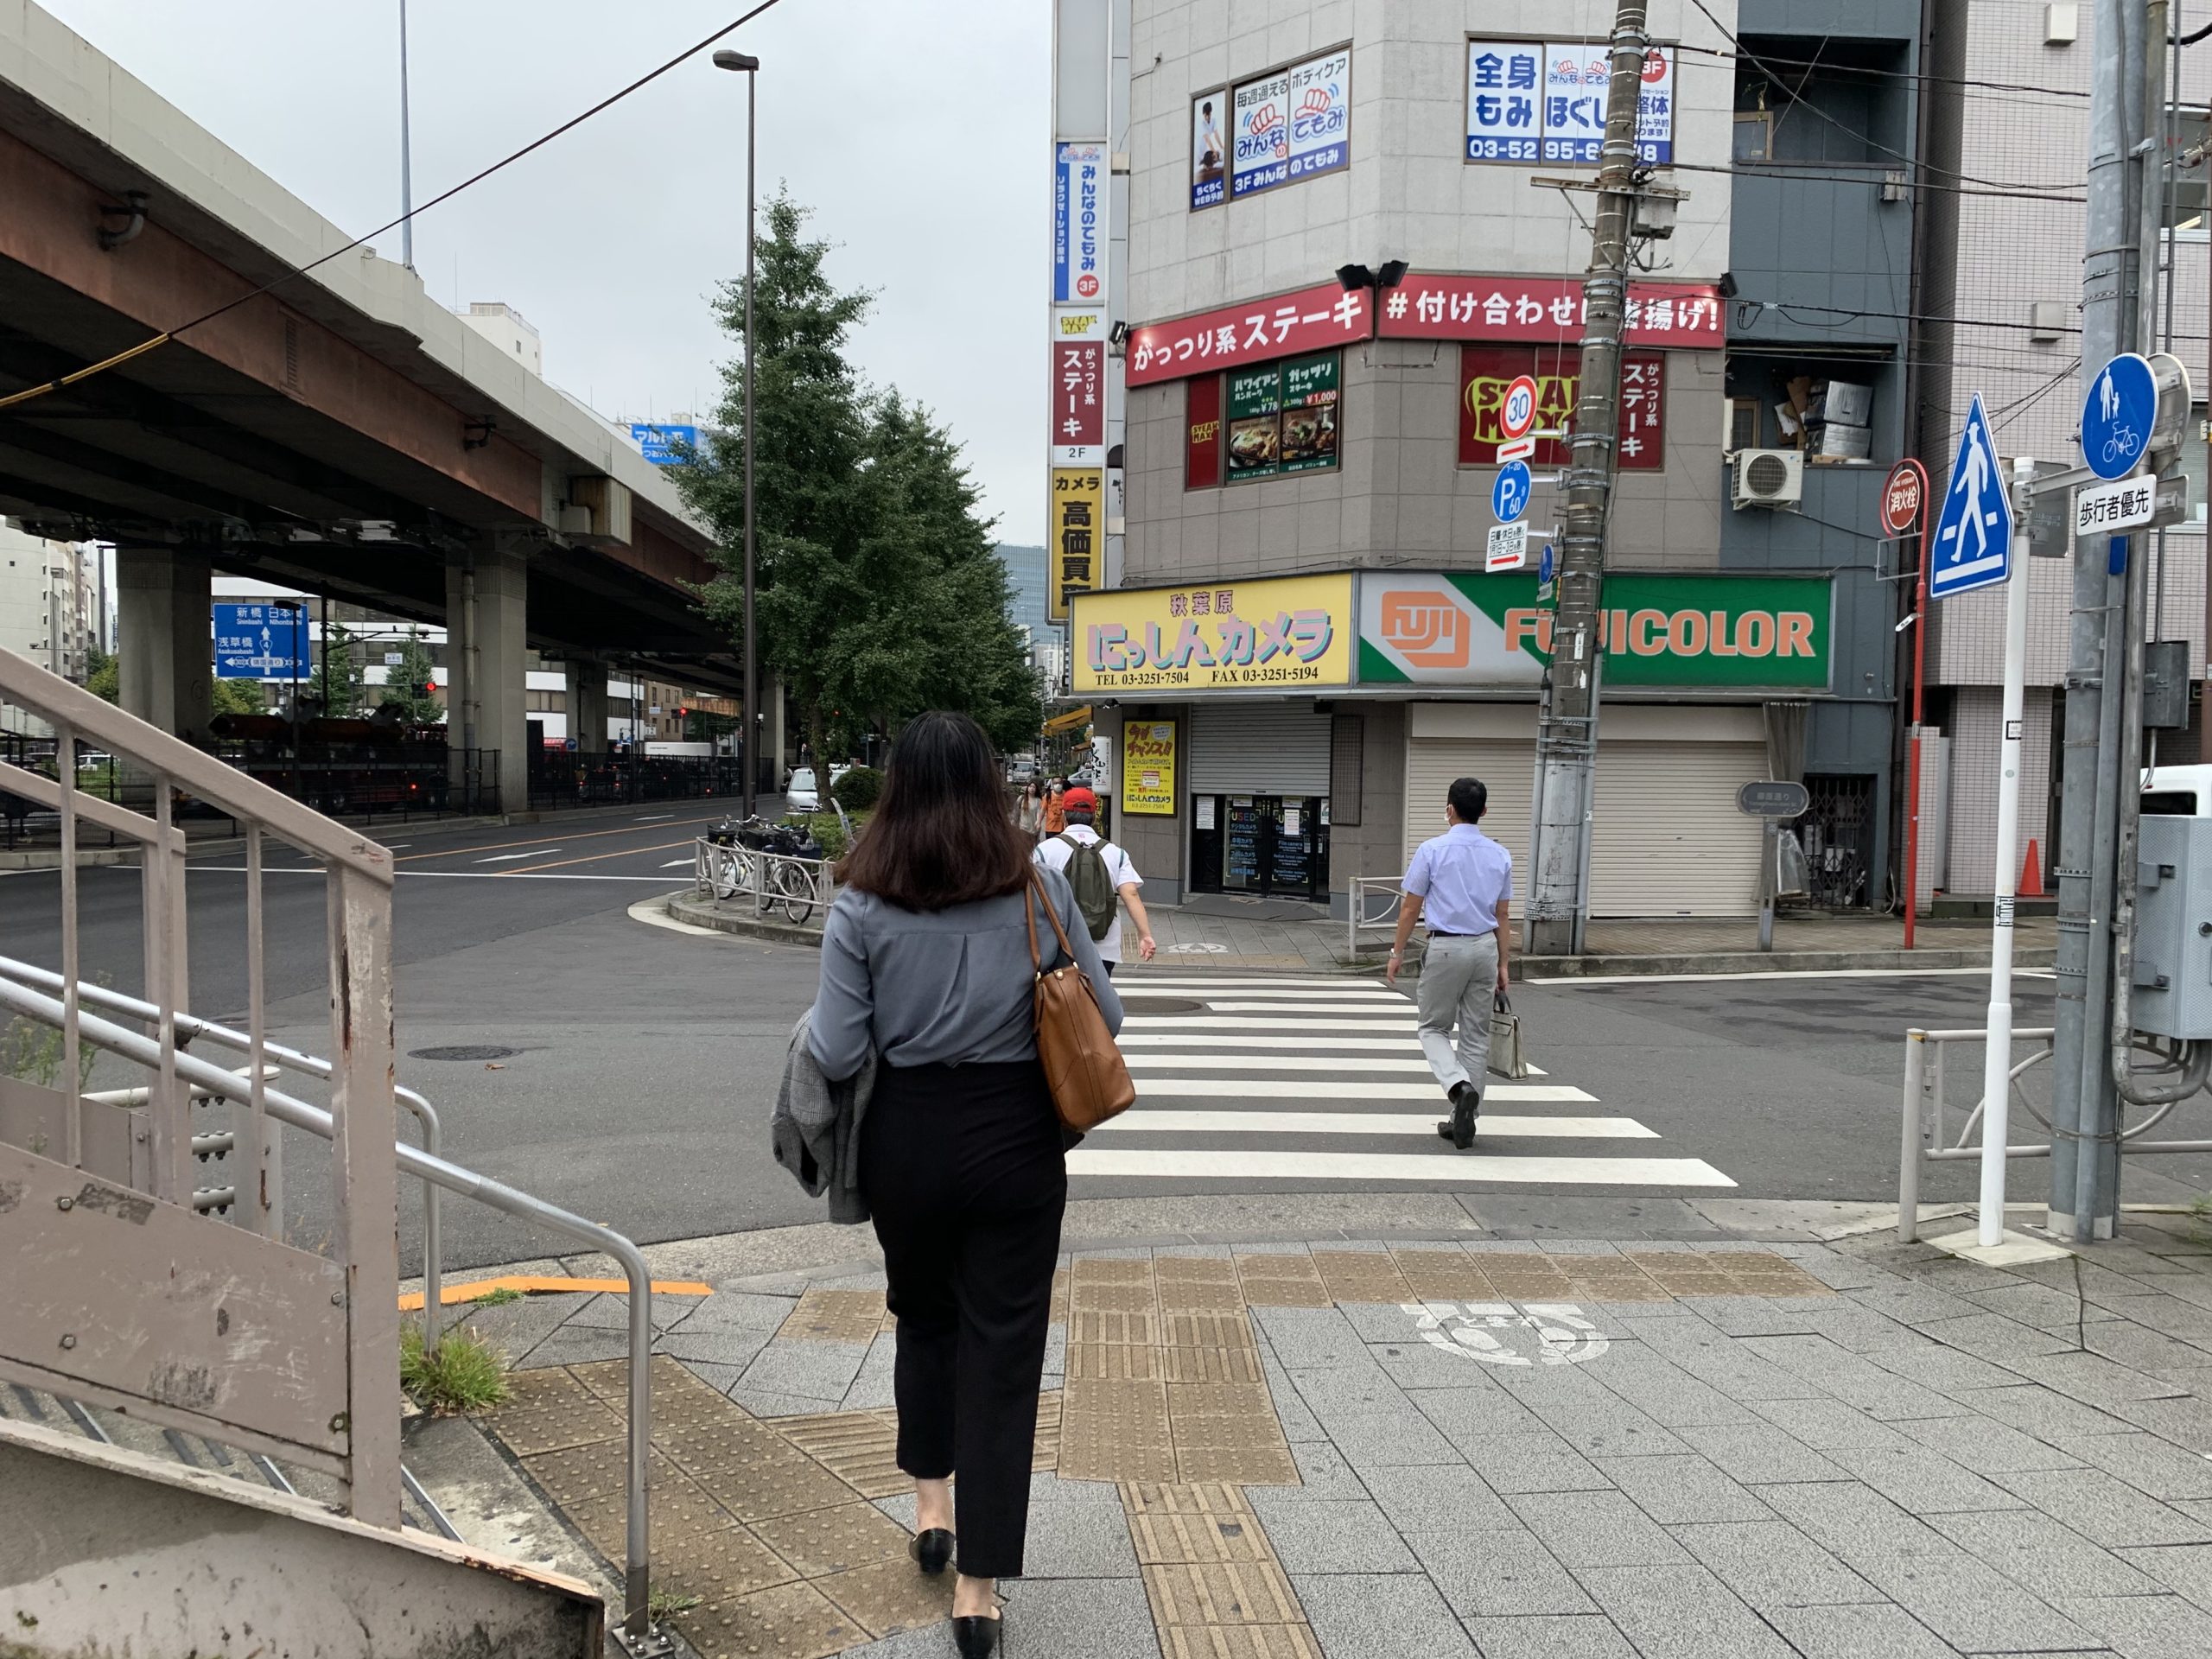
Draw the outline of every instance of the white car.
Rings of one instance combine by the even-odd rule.
[[[812,767],[798,767],[791,772],[786,785],[785,794],[787,810],[795,812],[812,813],[821,810],[821,798],[816,772]]]

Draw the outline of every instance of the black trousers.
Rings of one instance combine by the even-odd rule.
[[[880,1068],[861,1135],[861,1184],[886,1256],[889,1307],[897,1320],[898,1466],[918,1479],[957,1477],[955,1491],[960,1571],[976,1578],[1018,1577],[1022,1570],[1038,1399],[1067,1183],[1060,1128],[1037,1062]]]

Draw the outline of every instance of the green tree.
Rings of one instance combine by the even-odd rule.
[[[323,701],[326,715],[334,718],[353,718],[361,713],[363,700],[363,669],[355,650],[355,637],[341,624],[333,622],[326,635],[314,685],[314,694]]]
[[[389,668],[381,695],[380,707],[397,709],[401,719],[409,724],[425,725],[438,723],[442,715],[442,707],[431,688],[435,673],[431,657],[418,629],[410,629],[400,650],[400,663]]]
[[[947,707],[974,714],[1003,746],[1033,740],[1042,711],[1007,612],[1005,579],[956,442],[920,405],[869,388],[845,353],[851,329],[868,313],[872,295],[837,290],[825,272],[830,244],[804,235],[808,212],[781,191],[766,209],[766,234],[758,245],[755,467],[760,590],[758,620],[763,663],[780,676],[819,760],[849,749],[867,729],[890,730],[925,707]],[[702,594],[706,611],[735,632],[741,627],[743,374],[736,362],[726,365],[715,442],[674,474],[692,505],[717,527],[724,570]],[[715,304],[721,326],[737,341],[745,342],[744,284],[724,283]]]
[[[112,703],[119,702],[119,663],[114,655],[93,646],[88,653],[86,687],[95,695]]]
[[[260,681],[253,680],[216,678],[211,683],[211,716],[219,716],[226,715],[257,715],[268,713],[268,706]]]

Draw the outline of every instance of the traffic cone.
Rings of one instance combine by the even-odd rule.
[[[2028,846],[2018,888],[2018,896],[2025,898],[2040,898],[2045,896],[2041,878],[2037,841],[2031,839]]]

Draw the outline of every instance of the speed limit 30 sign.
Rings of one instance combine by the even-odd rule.
[[[1537,410],[1537,385],[1532,376],[1521,375],[1508,385],[1500,406],[1499,423],[1502,437],[1510,442],[1523,438],[1534,429]]]

